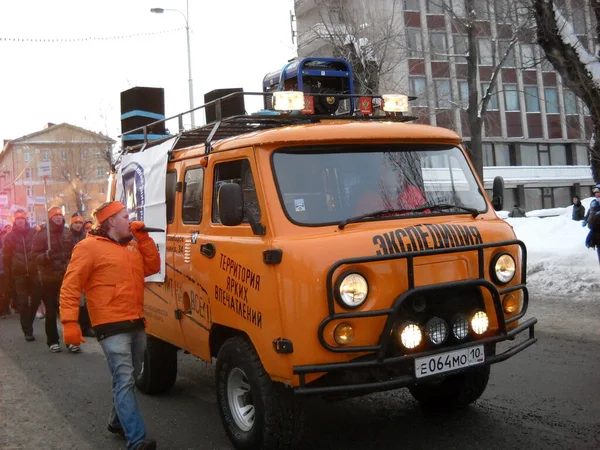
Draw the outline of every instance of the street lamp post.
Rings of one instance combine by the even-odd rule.
[[[188,75],[189,102],[191,113],[191,124],[192,128],[195,128],[195,118],[193,94],[193,86],[191,64],[190,38],[189,27],[189,0],[186,0],[186,11],[185,15],[182,11],[176,9],[154,8],[150,10],[153,13],[161,14],[167,11],[172,11],[177,12],[183,16],[185,22],[187,45]]]

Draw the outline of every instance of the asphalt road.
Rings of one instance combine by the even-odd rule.
[[[485,393],[475,405],[457,413],[425,414],[405,389],[328,404],[315,400],[309,405],[307,430],[302,440],[302,448],[311,449],[526,449],[600,449],[600,299],[584,301],[567,298],[542,299],[533,297],[530,312],[541,320],[535,332],[540,340],[537,344],[505,362],[493,366],[491,380]],[[110,403],[110,377],[100,347],[93,339],[88,341],[82,354],[49,354],[44,341],[42,321],[35,321],[37,341],[28,344],[22,337],[17,317],[0,320],[0,449],[124,449],[124,441],[108,433],[105,429]],[[156,397],[138,396],[149,434],[157,439],[160,449],[232,449],[219,420],[215,400],[213,367],[188,355],[180,354],[180,370],[176,385],[169,395]]]

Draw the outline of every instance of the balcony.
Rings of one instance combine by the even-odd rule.
[[[485,189],[492,189],[493,179],[497,176],[503,176],[506,188],[513,188],[518,185],[522,185],[526,187],[547,187],[570,186],[576,183],[587,185],[592,185],[593,181],[590,166],[495,166],[491,167],[484,167],[484,183]]]

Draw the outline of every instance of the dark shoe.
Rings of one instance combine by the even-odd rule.
[[[135,450],[154,450],[157,448],[157,444],[155,440],[151,439],[145,439],[145,440],[139,443],[134,449]]]
[[[35,341],[35,337],[32,335],[25,335],[25,339],[28,343],[29,342]]]
[[[108,424],[107,429],[110,433],[117,435],[123,438],[125,438],[125,433],[123,429],[122,428],[118,428]]]

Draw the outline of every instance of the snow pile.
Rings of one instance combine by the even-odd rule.
[[[545,217],[551,210],[542,210],[529,213],[527,218],[510,218],[506,217],[508,213],[503,211],[499,215],[512,225],[517,237],[525,243],[528,251],[527,283],[530,291],[534,291],[539,294],[551,296],[561,296],[569,293],[573,298],[590,299],[594,297],[600,300],[600,267],[596,251],[585,247],[585,239],[589,231],[588,227],[582,227],[582,222],[571,220],[572,206],[565,208],[559,208],[565,210],[561,215],[552,217]],[[581,200],[587,210],[592,199]]]

